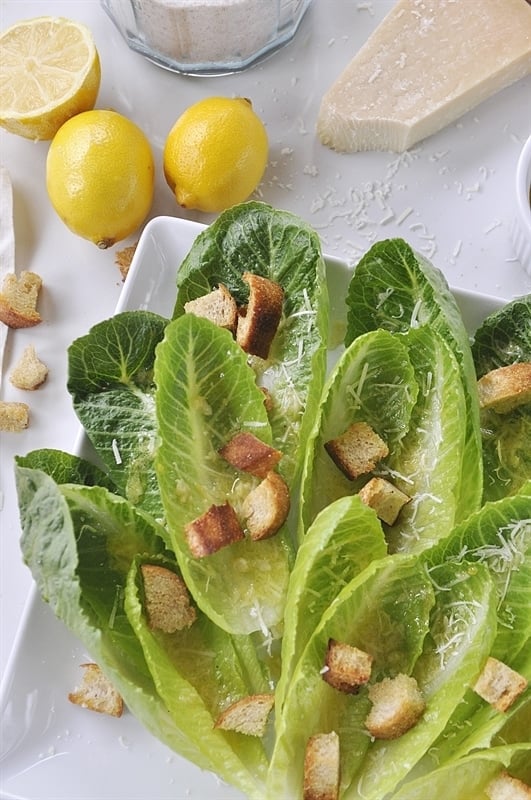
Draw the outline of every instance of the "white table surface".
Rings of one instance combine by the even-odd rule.
[[[44,1],[2,0],[0,7],[1,30],[19,19],[46,14],[67,16],[87,23],[94,34],[102,63],[102,83],[96,107],[111,107],[138,122],[152,143],[157,166],[156,194],[150,217],[162,214],[183,216],[162,176],[161,153],[166,135],[181,112],[196,99],[215,94],[248,96],[268,128],[271,158],[258,195],[270,204],[298,213],[319,231],[325,252],[354,264],[376,239],[401,236],[434,261],[454,286],[508,299],[531,291],[531,278],[515,258],[509,233],[515,210],[515,172],[518,155],[531,130],[531,78],[526,78],[494,96],[450,126],[403,155],[384,153],[337,154],[319,145],[314,128],[321,96],[392,5],[392,0],[317,0],[292,43],[265,62],[241,74],[215,78],[188,78],[164,71],[128,49],[96,0],[48,0]],[[44,322],[36,328],[9,332],[1,394],[2,399],[28,401],[31,411],[30,428],[21,434],[1,434],[0,502],[0,669],[3,674],[31,583],[30,571],[20,562],[19,527],[12,468],[14,456],[44,446],[72,451],[78,427],[66,390],[66,350],[72,340],[112,313],[123,285],[115,260],[117,250],[138,240],[138,233],[105,253],[70,233],[51,209],[45,190],[46,142],[35,143],[0,131],[0,161],[9,171],[13,183],[17,268],[37,271],[45,281],[40,306]],[[50,370],[46,385],[32,394],[12,387],[7,377],[25,346],[32,342]],[[188,218],[209,223],[211,216],[187,214]]]

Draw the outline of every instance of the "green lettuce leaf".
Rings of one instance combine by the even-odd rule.
[[[447,535],[454,525],[458,511],[462,466],[464,457],[466,405],[459,368],[453,353],[438,333],[426,327],[409,330],[404,336],[419,390],[406,435],[397,449],[392,451],[379,471],[412,499],[402,509],[395,523],[391,526],[384,525],[390,551],[419,552]]]
[[[339,735],[342,758],[341,779],[344,788],[349,785],[353,775],[364,761],[371,741],[362,725],[370,706],[366,690],[362,689],[358,694],[347,694],[336,690],[323,680],[322,673],[329,638],[355,646],[373,655],[373,679],[402,672],[410,674],[423,648],[424,641],[429,629],[429,615],[433,602],[433,590],[428,576],[414,556],[396,555],[373,562],[340,591],[323,615],[298,662],[285,695],[285,700],[277,726],[277,739],[270,766],[268,789],[268,797],[297,797],[302,783],[304,755],[307,740],[312,734],[334,730]]]
[[[57,484],[74,483],[89,486],[101,486],[115,492],[116,487],[104,470],[83,458],[55,449],[43,448],[29,452],[23,456],[16,456],[16,464],[20,466],[43,471],[51,477]]]
[[[423,652],[416,662],[412,672],[426,701],[426,711],[417,724],[397,739],[374,741],[369,748],[365,758],[351,785],[344,794],[345,800],[380,800],[397,787],[438,737],[470,684],[475,681],[490,651],[496,630],[496,601],[495,592],[486,567],[478,564],[473,571],[465,564],[443,564],[431,567],[429,574],[434,586],[436,603],[432,611]]]
[[[404,784],[399,791],[391,795],[390,800],[421,800],[443,797],[447,800],[488,800],[485,790],[490,782],[503,770],[527,783],[531,777],[531,770],[528,766],[531,762],[531,743],[522,743],[483,750],[479,750],[468,756],[437,769],[425,776]]]
[[[440,334],[454,352],[461,371],[467,409],[465,421],[465,456],[462,467],[457,520],[463,519],[479,507],[482,494],[482,478],[481,439],[475,370],[468,336],[457,304],[442,273],[423,256],[415,251],[402,239],[393,239],[375,243],[356,266],[347,297],[348,315],[346,346],[361,334],[379,328],[397,332],[405,332],[412,328],[428,327]]]
[[[291,213],[275,209],[264,203],[253,201],[236,206],[222,213],[213,224],[198,236],[180,268],[177,278],[178,291],[174,317],[183,315],[185,303],[209,292],[223,283],[240,304],[246,304],[248,297],[248,287],[241,276],[247,270],[280,284],[284,291],[283,314],[268,361],[252,360],[260,381],[269,391],[272,401],[271,421],[273,445],[285,453],[280,471],[290,486],[294,483],[300,469],[306,439],[317,409],[326,368],[326,351],[328,331],[328,293],[320,241],[315,231],[301,219]]]
[[[157,433],[155,415],[153,374],[156,346],[162,340],[167,320],[148,311],[125,312],[94,326],[87,335],[76,340],[69,348],[69,365],[68,388],[72,396],[74,408],[89,438],[106,467],[110,477],[122,495],[157,518],[162,518],[162,508],[153,463]]]
[[[290,579],[286,603],[284,636],[282,642],[282,670],[276,690],[275,706],[278,714],[284,703],[285,696],[296,664],[324,612],[334,600],[340,590],[373,561],[383,558],[387,553],[387,546],[380,523],[373,510],[364,505],[358,496],[347,496],[332,503],[319,513],[310,527],[298,551]]]
[[[272,538],[255,543],[248,537],[203,558],[196,558],[191,554],[185,534],[185,526],[206,512],[211,506],[230,501],[237,514],[241,515],[243,500],[259,480],[246,472],[238,471],[222,458],[217,451],[237,433],[245,429],[270,445],[272,436],[262,393],[256,384],[254,373],[247,363],[246,355],[228,332],[201,318],[186,314],[167,325],[165,338],[158,349],[155,367],[157,419],[160,443],[156,459],[156,468],[165,514],[175,553],[186,582],[200,608],[221,627],[232,633],[249,633],[260,629],[267,635],[281,624],[290,569],[291,551],[290,537],[285,526]]]
[[[353,422],[367,422],[385,442],[391,452],[397,452],[409,427],[411,414],[417,398],[418,387],[405,343],[402,339],[381,329],[359,337],[343,352],[332,371],[325,387],[313,430],[308,442],[303,474],[300,507],[300,540],[320,510],[336,499],[357,492],[366,480],[365,475],[352,482],[342,473],[329,456],[324,446],[327,441],[341,435]]]
[[[484,501],[493,500],[516,493],[525,481],[531,479],[531,403],[528,403],[503,414],[487,409],[481,411],[481,424],[483,439],[483,459],[485,479]],[[519,362],[531,362],[531,294],[507,304],[498,311],[486,318],[475,334],[472,350],[478,378],[492,370]]]
[[[221,769],[219,760],[190,736],[188,728],[169,714],[164,698],[159,695],[141,644],[129,620],[125,606],[127,578],[133,563],[140,553],[148,560],[172,557],[165,548],[160,526],[125,500],[99,487],[58,486],[45,472],[17,466],[16,474],[22,529],[21,547],[24,559],[30,568],[40,593],[59,619],[81,640],[93,659],[120,693],[128,707],[150,732],[179,754],[205,769]],[[259,783],[235,755],[232,762],[231,782],[252,797],[261,797]],[[190,714],[201,713],[202,705],[199,701],[195,708],[188,697]]]
[[[171,562],[138,556],[132,564],[126,585],[125,607],[129,621],[138,637],[158,692],[176,725],[188,739],[208,760],[211,768],[225,781],[242,786],[249,784],[251,774],[256,782],[256,792],[260,791],[267,772],[267,759],[261,739],[215,728],[215,721],[227,704],[253,693],[257,689],[248,685],[231,637],[199,612],[197,620],[187,629],[170,634],[150,628],[145,613],[143,582],[140,567],[144,563],[157,563],[175,571],[175,567]],[[267,692],[267,687],[263,685],[259,689]]]

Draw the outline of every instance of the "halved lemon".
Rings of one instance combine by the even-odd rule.
[[[66,18],[43,16],[18,22],[0,34],[0,48],[2,52],[0,63],[0,125],[11,132],[34,140],[51,139],[62,124],[75,114],[94,108],[99,89],[101,73],[99,57],[91,31],[84,25]]]

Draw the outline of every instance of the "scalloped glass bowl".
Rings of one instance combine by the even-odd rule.
[[[192,75],[221,75],[245,69],[291,40],[312,0],[101,0],[101,4],[129,46],[160,66],[175,72]]]
[[[527,140],[522,150],[518,161],[516,175],[516,216],[513,222],[511,231],[514,249],[519,261],[531,277],[531,135]]]

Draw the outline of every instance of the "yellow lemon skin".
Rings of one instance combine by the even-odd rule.
[[[0,125],[12,133],[34,140],[50,140],[65,121],[74,115],[93,108],[99,91],[101,76],[100,59],[90,30],[84,25],[62,17],[38,17],[18,22],[0,35],[0,48],[2,52],[0,63]]]
[[[150,144],[142,131],[130,120],[116,112],[108,110],[92,110],[74,116],[61,127],[50,144],[46,165],[46,184],[49,197],[57,214],[74,233],[97,244],[101,248],[106,248],[133,233],[147,217],[152,205],[154,189],[154,162]]]
[[[265,126],[253,110],[251,102],[244,98],[209,97],[189,107],[177,120],[166,139],[163,156],[164,175],[179,204],[185,208],[208,212],[220,212],[247,199],[257,187],[264,173],[268,157],[268,140]]]

